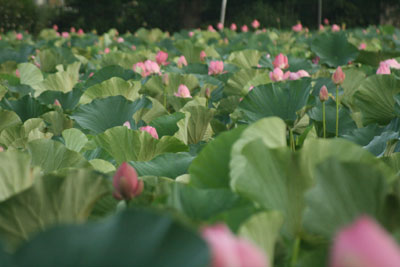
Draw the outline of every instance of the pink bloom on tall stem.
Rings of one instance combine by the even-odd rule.
[[[119,43],[123,43],[124,42],[124,38],[123,37],[119,37],[118,39],[117,37],[117,42]]]
[[[110,53],[111,49],[110,51],[110,47],[109,49],[108,47],[104,49],[104,53],[106,54]]]
[[[211,32],[215,32],[216,31],[212,25],[209,25],[207,28],[207,30]]]
[[[254,20],[253,20],[252,24],[251,24],[254,29],[255,29],[259,28],[260,24],[258,20],[256,19]]]
[[[365,50],[366,48],[366,44],[365,43],[361,43],[358,48],[360,50]]]
[[[326,86],[324,85],[323,85],[320,90],[319,94],[319,98],[321,102],[324,102],[328,100],[329,98],[329,93]]]
[[[142,131],[148,132],[153,138],[158,139],[159,139],[158,134],[155,128],[151,126],[146,126],[138,128]]]
[[[331,30],[333,31],[331,32],[336,32],[340,31],[341,28],[339,28],[341,27],[336,24],[333,24]]]
[[[298,32],[302,31],[303,27],[301,23],[297,23],[299,24],[294,25],[292,28],[293,31]]]
[[[192,98],[190,91],[186,85],[182,84],[178,86],[178,92],[176,93],[175,94],[176,97],[187,98]]]
[[[127,121],[122,125],[128,128],[129,129],[131,129],[131,126],[129,121]]]
[[[75,27],[71,27],[70,30],[71,33],[75,33],[76,31]]]
[[[265,267],[269,266],[267,256],[256,246],[249,241],[242,238],[239,238],[232,234],[230,230],[224,224],[218,224],[216,225],[207,227],[202,230],[202,236],[208,244],[210,248],[212,261],[211,266],[214,267]]]
[[[68,38],[69,37],[69,33],[67,32],[62,32],[61,36],[64,38]]]
[[[18,40],[22,40],[23,38],[23,37],[22,33],[17,33],[16,36],[17,41]]]
[[[143,190],[144,186],[143,181],[138,179],[138,175],[134,168],[127,163],[123,162],[118,169],[115,174],[113,178],[113,183],[114,191],[113,195],[116,199],[120,200],[124,199],[125,200],[129,200],[141,194]]]
[[[221,30],[219,31],[223,30],[224,26],[220,21],[217,25],[218,30]]]
[[[329,21],[326,17],[324,20],[324,24],[327,25],[329,25]]]
[[[58,25],[54,24],[52,28],[56,31],[58,31],[59,27],[58,29]]]
[[[84,33],[83,29],[80,28],[77,33],[79,35],[83,35]]]
[[[366,216],[363,216],[359,218],[352,224],[340,230],[336,236],[331,252],[330,266],[333,267],[384,267],[384,266],[391,267],[400,266],[400,251],[399,247],[393,238],[378,224],[372,219]]]
[[[322,30],[320,31],[324,30],[324,27],[321,23],[319,26],[319,30]]]
[[[377,70],[376,74],[385,75],[390,75],[391,73],[390,67],[386,64],[385,63],[381,63],[378,69]]]
[[[55,99],[53,105],[60,107],[61,107],[61,104],[58,99]]]
[[[91,78],[94,74],[94,72],[91,72],[88,77]]]
[[[241,27],[241,31],[244,32],[248,32],[248,26],[246,25],[244,25]]]
[[[224,65],[223,61],[211,61],[209,65],[208,72],[209,75],[215,75],[223,73]]]
[[[200,60],[203,61],[204,61],[207,56],[204,50],[203,49],[200,53]]]
[[[236,31],[237,29],[237,25],[234,23],[233,22],[230,26],[230,28],[232,31]]]
[[[345,79],[345,73],[343,72],[341,67],[340,66],[338,67],[337,68],[332,76],[332,81],[335,83],[333,84],[339,85],[343,83]]]
[[[274,60],[273,63],[274,68],[276,68],[285,69],[289,67],[288,60],[287,56],[286,56],[281,53],[277,55]]]
[[[182,68],[183,66],[187,66],[188,64],[184,55],[183,55],[179,57],[177,64],[179,68]]]
[[[159,51],[156,56],[156,62],[160,65],[168,65],[167,61],[168,57],[168,53],[167,53],[163,51]]]
[[[189,37],[193,37],[194,35],[194,33],[195,32],[191,31],[188,33]]]
[[[148,75],[153,74],[161,74],[160,72],[160,68],[158,64],[156,64],[158,63],[150,60],[146,60],[144,63],[145,69],[148,74]]]
[[[20,74],[19,69],[16,69],[15,73],[16,77],[20,78]]]

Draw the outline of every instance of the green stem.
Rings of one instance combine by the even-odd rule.
[[[290,143],[291,148],[294,153],[295,150],[295,142],[293,133],[292,129],[289,129],[289,133]]]
[[[292,258],[291,256],[290,266],[292,267],[296,266],[296,265],[298,258],[299,254],[300,246],[301,239],[298,237],[296,237],[295,242],[293,247]]]
[[[323,138],[326,138],[326,113],[325,104],[325,100],[322,104],[323,120]]]
[[[339,125],[339,106],[340,102],[339,97],[339,85],[337,85],[336,90],[336,137],[338,137]]]
[[[166,105],[167,105],[166,101],[167,103],[166,90],[166,86],[164,86],[164,103],[163,104],[165,109],[167,109]]]

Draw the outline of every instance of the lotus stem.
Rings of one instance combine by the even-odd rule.
[[[339,106],[340,102],[339,97],[339,85],[337,85],[336,88],[336,137],[338,137],[339,127]]]
[[[300,247],[301,239],[297,236],[294,242],[293,250],[291,259],[290,264],[291,267],[297,266],[296,265],[300,249]]]
[[[323,121],[323,138],[326,138],[326,111],[325,102],[323,102],[322,105]]]
[[[295,141],[292,129],[289,129],[289,130],[290,146],[293,152],[295,152]]]

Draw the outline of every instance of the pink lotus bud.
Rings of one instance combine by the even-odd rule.
[[[206,54],[204,50],[203,49],[200,53],[200,60],[203,61],[204,61],[207,55]]]
[[[145,69],[148,74],[148,75],[153,74],[161,74],[159,65],[155,62],[150,60],[146,60],[144,63]]]
[[[365,43],[361,43],[358,48],[360,50],[365,50],[366,48],[366,44]]]
[[[84,33],[83,29],[80,28],[77,33],[79,35],[83,35]]]
[[[129,129],[131,129],[131,126],[129,121],[127,121],[122,125],[128,128]]]
[[[266,58],[268,59],[272,56],[269,54],[270,53],[266,54]]]
[[[193,37],[194,35],[194,33],[195,32],[191,31],[188,33],[189,37]]]
[[[94,75],[94,72],[91,72],[88,77],[90,78],[91,77]]]
[[[324,27],[321,23],[319,26],[319,30],[323,31],[324,29]]]
[[[223,30],[224,26],[220,21],[217,25],[218,30],[221,30],[219,31]]]
[[[129,200],[136,196],[140,195],[144,188],[144,184],[142,180],[138,180],[138,176],[134,168],[127,163],[125,162],[120,165],[113,178],[113,183],[114,191],[113,195],[116,199],[120,200],[124,199]]]
[[[22,33],[18,33],[17,35],[16,33],[16,39],[18,40],[22,40],[23,38],[23,37]]]
[[[142,131],[148,132],[153,138],[157,139],[159,138],[157,132],[155,128],[151,126],[146,126],[138,128]]]
[[[391,73],[390,67],[386,64],[381,62],[381,63],[378,69],[377,70],[376,74],[386,75],[390,75]]]
[[[236,31],[237,29],[237,25],[234,23],[233,22],[230,26],[230,28],[232,31]]]
[[[286,80],[290,78],[291,71],[290,73],[290,71],[286,71],[283,76],[283,80]]]
[[[75,33],[76,31],[77,30],[73,27],[71,27],[70,30],[71,33]]]
[[[119,37],[118,39],[117,37],[117,42],[119,43],[123,43],[124,42],[124,38],[123,37]]]
[[[296,72],[291,72],[289,75],[289,80],[295,80],[299,79],[303,77],[310,77],[309,73],[307,71],[303,70],[300,70]]]
[[[0,147],[0,152],[3,152],[4,150],[4,149],[1,145]]]
[[[327,25],[329,25],[329,21],[326,17],[324,20],[324,24]]]
[[[169,83],[169,77],[168,73],[164,73],[162,77],[162,81],[164,85],[168,85]]]
[[[156,62],[160,65],[168,65],[167,61],[168,57],[168,53],[161,51],[159,51],[156,56]]]
[[[345,73],[343,72],[341,67],[340,66],[338,67],[337,68],[332,76],[332,81],[335,83],[333,84],[339,85],[343,83],[345,79]]]
[[[251,24],[254,29],[255,29],[259,28],[260,24],[258,20],[256,19],[254,20],[253,20],[252,24]]]
[[[320,57],[316,56],[313,60],[312,58],[312,62],[315,64],[318,64],[320,60]]]
[[[62,34],[61,34],[63,38],[68,38],[69,37],[69,33],[67,32],[62,32]]]
[[[284,55],[281,52],[280,54],[276,56],[273,62],[273,64],[274,68],[278,68],[285,69],[289,67],[288,60],[288,58]]]
[[[367,267],[400,266],[400,249],[395,241],[383,228],[372,219],[366,216],[362,216],[352,224],[340,230],[335,239],[331,252],[330,267],[341,267],[358,266]]]
[[[268,259],[260,249],[249,241],[245,240],[246,239],[236,237],[225,225],[221,224],[207,227],[202,230],[202,236],[208,244],[210,248],[212,261],[211,266],[214,267],[268,267]]]
[[[299,24],[294,25],[292,28],[293,31],[298,32],[302,31],[303,27],[301,23],[297,23]]]
[[[215,30],[213,26],[211,25],[209,25],[207,29],[207,30],[211,32],[215,32]]]
[[[20,74],[19,69],[16,69],[15,73],[16,77],[20,78]]]
[[[246,25],[244,25],[241,27],[241,31],[244,32],[248,32],[248,26]]]
[[[388,67],[396,69],[400,69],[400,63],[398,63],[396,59],[388,59],[380,63],[383,63],[387,65]]]
[[[176,97],[187,98],[192,98],[190,91],[187,87],[186,85],[182,84],[178,86],[178,92],[174,94]]]
[[[136,46],[134,45],[132,45],[131,48],[132,50],[136,50]]]
[[[108,47],[104,49],[104,53],[106,54],[110,53],[111,49],[110,51],[110,47],[109,49]]]
[[[149,75],[149,74],[146,70],[146,68],[143,62],[139,62],[133,65],[133,71],[134,71],[142,75],[142,77],[145,77]]]
[[[59,27],[58,29],[58,25],[54,24],[53,27],[54,30],[57,31],[58,31]]]
[[[248,91],[250,92],[251,91],[254,89],[254,86],[250,86]]]
[[[284,80],[284,75],[283,71],[279,68],[275,68],[272,73],[271,71],[269,74],[269,76],[271,80],[277,82],[275,81],[280,81]]]
[[[208,98],[209,99],[211,95],[211,92],[209,88],[206,88],[205,93],[206,98]]]
[[[58,99],[55,99],[53,105],[61,107],[61,105]]]
[[[321,102],[324,102],[328,100],[329,98],[329,93],[326,86],[324,85],[323,85],[320,90],[319,94],[319,98]]]
[[[336,25],[338,24],[333,24],[331,28],[332,32],[336,32],[340,31],[340,26]]]
[[[224,65],[223,61],[211,61],[209,65],[208,71],[208,75],[214,75],[221,74],[223,71]]]
[[[181,68],[184,66],[182,65],[187,66],[188,64],[185,57],[185,55],[184,57],[183,55],[179,57],[177,64],[179,68]]]

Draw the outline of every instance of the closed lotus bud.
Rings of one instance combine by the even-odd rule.
[[[204,61],[207,55],[206,54],[204,50],[203,49],[200,53],[200,60],[203,61]]]
[[[61,105],[58,99],[55,99],[54,104],[56,106],[62,107],[61,106]]]
[[[145,69],[148,74],[161,74],[160,72],[160,68],[158,64],[156,64],[158,63],[150,60],[146,60],[144,63]]]
[[[215,32],[215,30],[213,26],[211,25],[209,25],[207,29],[207,30],[211,32]]]
[[[54,30],[57,31],[58,31],[58,25],[54,24],[53,27]]]
[[[16,77],[20,78],[20,73],[18,69],[16,69],[15,73]]]
[[[332,80],[336,85],[340,85],[344,82],[345,78],[345,73],[343,72],[341,67],[339,66],[336,70],[332,76]]]
[[[113,178],[113,183],[114,191],[113,195],[116,199],[120,200],[124,199],[125,200],[129,200],[141,194],[143,190],[144,186],[143,181],[138,179],[138,176],[134,168],[127,163],[123,162],[116,172]]]
[[[360,50],[365,50],[366,48],[366,44],[365,43],[361,43],[358,48]]]
[[[336,32],[340,31],[340,26],[336,25],[338,24],[333,24],[331,30],[333,31],[331,32]]]
[[[75,33],[76,31],[75,27],[71,27],[70,30],[71,33]]]
[[[84,33],[83,29],[80,28],[77,33],[79,35],[83,35]]]
[[[61,34],[63,38],[68,38],[69,37],[69,33],[67,32],[62,32],[62,34]]]
[[[288,60],[287,56],[286,56],[281,53],[277,55],[274,60],[273,63],[274,68],[276,68],[285,69],[289,67]]]
[[[191,31],[188,33],[189,37],[193,37],[194,35],[194,33],[195,32]]]
[[[215,75],[223,73],[224,65],[223,61],[211,61],[208,70],[208,74],[211,75]]]
[[[302,24],[300,23],[297,24],[292,27],[292,30],[295,32],[301,32],[303,28]]]
[[[324,24],[327,25],[329,25],[329,21],[326,17],[324,20]]]
[[[211,95],[210,89],[208,88],[206,88],[205,93],[206,98],[208,98],[209,99]]]
[[[190,91],[186,85],[182,84],[178,87],[178,92],[176,93],[175,94],[176,97],[187,98],[192,98]]]
[[[181,68],[184,66],[182,65],[187,66],[188,64],[185,57],[185,55],[184,57],[183,55],[179,57],[177,64],[179,68]]]
[[[255,29],[259,28],[260,24],[258,20],[256,19],[254,20],[253,20],[252,24],[251,24],[254,29]]]
[[[131,129],[131,126],[129,121],[127,121],[122,125],[128,128],[129,129]]]
[[[163,51],[159,51],[156,56],[156,62],[160,65],[167,65],[168,53],[167,53]]]
[[[329,93],[326,86],[324,85],[323,85],[320,90],[319,95],[320,101],[323,102],[327,101],[329,98]]]
[[[4,150],[4,149],[1,145],[0,147],[0,152],[3,152]]]
[[[110,53],[110,47],[109,49],[108,47],[104,49],[104,53],[106,54]]]
[[[119,43],[123,43],[124,42],[124,38],[123,37],[119,37],[118,39],[117,37],[117,42]]]
[[[21,33],[17,33],[19,34],[16,34],[16,39],[18,40],[22,40],[23,39],[23,35]]]
[[[269,75],[269,76],[271,80],[277,82],[275,81],[280,81],[284,80],[284,75],[283,71],[279,68],[275,68],[274,71],[270,72]]]
[[[243,25],[241,28],[242,32],[248,32],[248,26],[247,25]]]
[[[232,31],[236,31],[237,29],[237,25],[234,23],[232,23],[230,27],[230,28]]]
[[[224,26],[220,21],[217,25],[218,30],[221,30],[219,31],[223,30]]]
[[[146,126],[138,128],[142,131],[148,132],[153,138],[158,139],[158,137],[159,139],[158,134],[155,128],[151,126]]]

